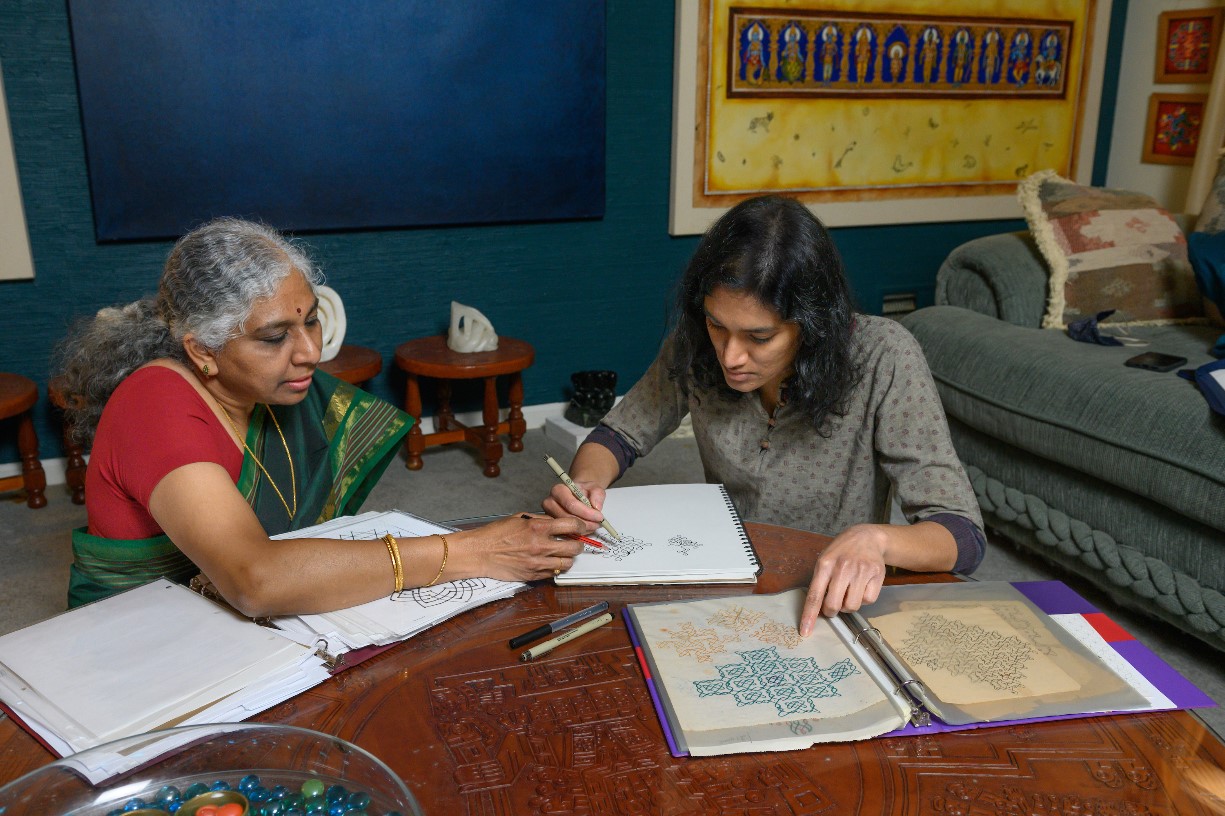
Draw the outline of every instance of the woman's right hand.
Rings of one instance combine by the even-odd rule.
[[[517,514],[456,536],[450,557],[457,560],[454,570],[446,570],[454,577],[486,577],[509,581],[530,581],[550,578],[569,569],[576,555],[582,552],[584,545],[568,536],[587,534],[595,529],[596,523],[584,521],[572,515],[556,518],[541,515]]]
[[[566,485],[559,483],[554,484],[542,505],[545,512],[557,518],[575,517],[597,525],[603,520],[602,510],[607,487],[617,479],[620,473],[620,466],[609,449],[600,444],[586,442],[581,445],[570,466],[569,472],[571,477],[591,502],[591,508],[577,498]]]
[[[556,518],[575,517],[597,525],[603,520],[602,508],[605,496],[605,488],[596,482],[575,482],[582,490],[593,506],[589,507],[576,497],[568,487],[560,483],[553,486],[548,497],[541,503],[545,512]]]

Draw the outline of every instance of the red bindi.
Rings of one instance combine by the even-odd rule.
[[[298,314],[301,314],[302,312],[301,308],[297,308],[296,310]]]

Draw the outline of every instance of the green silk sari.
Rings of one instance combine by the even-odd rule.
[[[306,398],[299,405],[269,407],[258,404],[250,420],[246,443],[266,469],[268,477],[247,452],[236,485],[251,506],[269,536],[284,533],[356,512],[392,460],[413,419],[391,405],[321,371],[316,371]],[[74,562],[70,569],[68,607],[74,607],[164,576],[184,584],[200,571],[165,535],[139,540],[108,539],[90,535],[85,527],[73,531]],[[296,513],[290,518],[285,503],[293,510],[296,484]],[[269,482],[268,475],[279,490],[285,502]]]

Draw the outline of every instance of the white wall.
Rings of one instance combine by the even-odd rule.
[[[1164,207],[1174,212],[1183,212],[1192,166],[1148,163],[1141,162],[1149,97],[1153,93],[1208,93],[1210,84],[1154,84],[1158,17],[1162,11],[1193,9],[1225,6],[1225,0],[1131,0],[1128,7],[1117,99],[1106,182],[1109,187],[1139,191],[1151,195]],[[1223,49],[1218,49],[1218,60]]]

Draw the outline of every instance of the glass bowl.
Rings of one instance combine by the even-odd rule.
[[[303,816],[314,813],[326,816],[418,816],[422,811],[404,782],[377,757],[343,739],[294,726],[238,723],[175,728],[122,739],[84,751],[28,773],[0,789],[0,816],[157,816],[171,812],[187,816]]]

